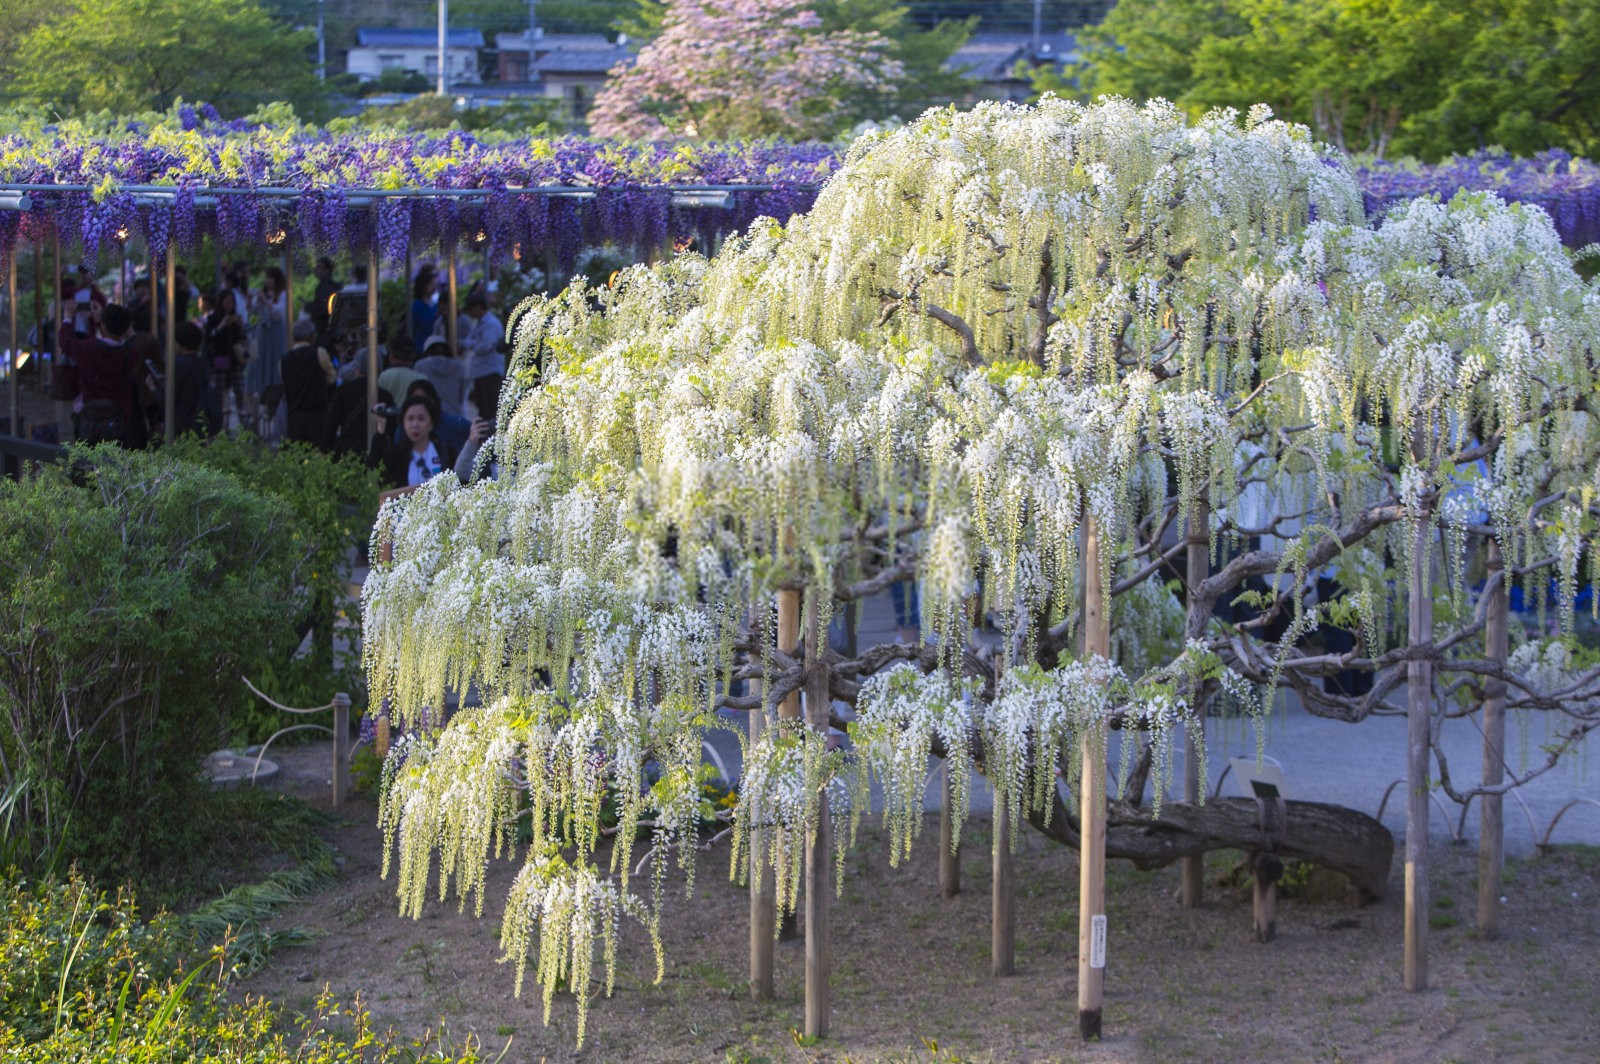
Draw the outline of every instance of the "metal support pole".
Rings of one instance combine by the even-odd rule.
[[[164,440],[169,443],[174,441],[176,433],[175,415],[176,371],[175,263],[176,259],[173,246],[169,244],[164,260],[165,286],[165,308],[166,330],[163,347],[164,353],[163,407],[164,413]]]
[[[438,0],[438,23],[437,36],[438,68],[437,91],[438,95],[445,96],[449,95],[448,48],[448,0]]]
[[[367,320],[368,340],[367,375],[366,381],[369,439],[377,433],[376,414],[372,411],[378,402],[378,379],[380,371],[378,343],[379,291],[379,252],[376,233],[376,207],[374,207],[374,236],[369,249],[368,264]]]

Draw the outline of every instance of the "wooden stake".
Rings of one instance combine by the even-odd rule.
[[[1503,854],[1503,796],[1499,794],[1481,795],[1478,864],[1477,925],[1480,935],[1497,937]],[[1487,605],[1485,635],[1487,658],[1504,667],[1508,654],[1508,580],[1500,544],[1493,536],[1488,540],[1487,577],[1490,598]],[[1485,684],[1482,723],[1482,782],[1485,787],[1497,787],[1503,782],[1504,759],[1506,683],[1490,677]]]
[[[1276,936],[1275,913],[1277,895],[1276,883],[1282,872],[1282,863],[1270,854],[1258,853],[1253,860],[1253,931],[1256,942],[1265,943],[1272,941]]]
[[[817,828],[806,841],[804,857],[805,955],[805,1035],[809,1038],[825,1038],[829,1031],[831,1006],[829,980],[832,958],[831,949],[830,900],[833,887],[830,864],[833,846],[828,796],[825,789],[819,799]],[[825,659],[825,632],[816,630],[817,592],[813,590],[806,656],[808,675],[806,686],[807,726],[825,734],[829,731],[831,700],[829,672]]]
[[[1202,638],[1209,616],[1209,608],[1198,600],[1199,588],[1209,574],[1209,499],[1203,492],[1196,500],[1195,509],[1188,521],[1186,556],[1186,639]],[[1195,704],[1195,713],[1199,720],[1199,737],[1185,729],[1184,764],[1184,802],[1195,806],[1203,799],[1201,753],[1206,705],[1202,699],[1203,684],[1197,682],[1190,694]],[[1203,854],[1180,859],[1181,903],[1184,908],[1198,908],[1202,905],[1204,866]]]
[[[1079,938],[1078,961],[1078,1013],[1080,1036],[1085,1040],[1101,1038],[1106,934],[1104,895],[1106,835],[1106,732],[1103,724],[1084,735],[1081,748]],[[1101,575],[1100,532],[1096,518],[1086,513],[1084,524],[1084,656],[1110,657],[1109,615]]]
[[[374,220],[373,238],[369,249],[368,266],[367,320],[368,344],[366,382],[368,417],[368,439],[377,434],[377,415],[373,412],[379,401],[378,392],[378,378],[380,374],[378,330],[379,314],[379,251],[377,237],[376,204],[373,208]]]
[[[1011,849],[1012,826],[1010,820],[1009,803],[1003,795],[995,793],[992,815],[994,834],[991,856],[992,875],[991,884],[991,974],[995,977],[1009,976],[1015,972],[1014,872]]]
[[[952,806],[952,794],[951,765],[947,758],[943,764],[940,775],[941,793],[939,845],[939,885],[941,895],[947,899],[960,894],[960,855],[958,847],[954,845],[954,820]]]
[[[799,590],[780,590],[777,595],[777,648],[787,654],[794,654],[799,643],[802,594]],[[800,716],[800,692],[791,692],[778,705],[778,720],[797,720]],[[798,924],[793,913],[785,913],[779,924],[779,940],[790,941],[798,938],[800,933]]]
[[[351,701],[347,693],[339,692],[333,698],[333,725],[334,739],[333,748],[332,805],[334,809],[339,809],[350,792],[348,775],[350,735],[349,728],[349,716]]]
[[[1427,987],[1426,947],[1429,911],[1427,870],[1429,815],[1429,769],[1432,680],[1431,661],[1414,658],[1407,663],[1407,803],[1405,851],[1404,934],[1404,988],[1409,991],[1421,991]],[[1408,646],[1414,648],[1432,642],[1432,597],[1429,549],[1432,523],[1426,511],[1417,518],[1413,534],[1409,582]]]
[[[774,965],[774,941],[776,934],[776,874],[770,868],[757,886],[758,868],[766,858],[767,838],[765,829],[753,828],[750,835],[749,887],[750,926],[749,930],[750,992],[753,1000],[772,1000],[775,996]],[[763,699],[762,705],[750,712],[748,723],[749,740],[753,746],[767,726],[767,713]],[[760,691],[759,680],[755,688]]]

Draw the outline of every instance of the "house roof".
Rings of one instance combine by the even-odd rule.
[[[605,74],[618,64],[630,58],[632,53],[624,46],[611,46],[604,49],[585,48],[556,50],[538,57],[530,63],[530,71],[542,74],[581,74],[586,73]]]
[[[359,47],[387,47],[418,48],[437,47],[438,32],[434,29],[394,27],[362,27],[357,29],[357,39]],[[481,31],[476,29],[455,29],[448,32],[448,48],[483,48],[485,42]]]
[[[947,70],[959,71],[979,81],[1009,80],[1017,62],[1060,63],[1076,58],[1077,46],[1072,34],[1060,33],[1041,35],[1039,51],[1034,54],[1032,35],[1025,33],[1008,34],[976,34],[951,55],[944,65]]]
[[[535,51],[548,51],[572,49],[608,49],[615,46],[602,34],[554,34],[542,33],[536,39]],[[495,47],[502,51],[528,51],[527,31],[512,33],[499,33],[495,35]]]

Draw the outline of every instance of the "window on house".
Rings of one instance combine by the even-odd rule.
[[[378,65],[380,70],[399,69],[405,69],[405,55],[396,53],[378,53]]]

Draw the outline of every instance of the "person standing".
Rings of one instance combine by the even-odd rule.
[[[468,297],[459,326],[460,333],[459,342],[465,358],[464,375],[469,383],[479,377],[505,374],[505,358],[498,348],[504,336],[503,324],[490,310],[486,296],[481,291],[475,291]]]
[[[281,375],[286,411],[286,439],[312,444],[323,449],[328,449],[330,395],[337,375],[327,352],[316,343],[316,327],[310,319],[295,322],[293,333],[294,343],[282,360]]]
[[[331,259],[325,256],[318,258],[314,266],[314,271],[317,281],[312,298],[306,308],[307,313],[316,328],[317,342],[324,347],[328,346],[328,334],[330,325],[331,303],[334,295],[340,291],[341,285],[334,277],[334,267]]]
[[[244,361],[245,339],[243,320],[237,309],[232,289],[222,287],[208,297],[202,297],[201,306],[205,339],[205,352],[210,369],[210,383],[226,419],[229,396],[233,402],[233,416],[237,419],[243,407],[243,394],[241,370]]]
[[[467,393],[467,382],[461,360],[453,356],[450,348],[444,340],[436,340],[428,345],[424,357],[418,360],[413,368],[433,385],[440,398],[441,409],[460,412]]]
[[[265,270],[262,286],[252,297],[255,337],[255,354],[245,368],[245,390],[258,405],[259,414],[257,431],[264,439],[280,434],[282,427],[279,412],[282,396],[281,364],[287,345],[287,280],[282,270],[273,265]]]
[[[143,367],[134,362],[127,344],[131,323],[127,309],[119,304],[107,304],[104,310],[91,310],[91,322],[96,328],[96,335],[74,341],[73,357],[77,367],[81,406],[77,437],[80,441],[91,444],[110,441],[129,447],[144,441],[143,423],[135,424],[142,414],[137,396],[138,374]]]
[[[410,309],[410,337],[415,348],[421,350],[433,334],[438,315],[437,302],[438,285],[437,272],[433,265],[426,264],[421,267],[413,284],[413,296]]]

